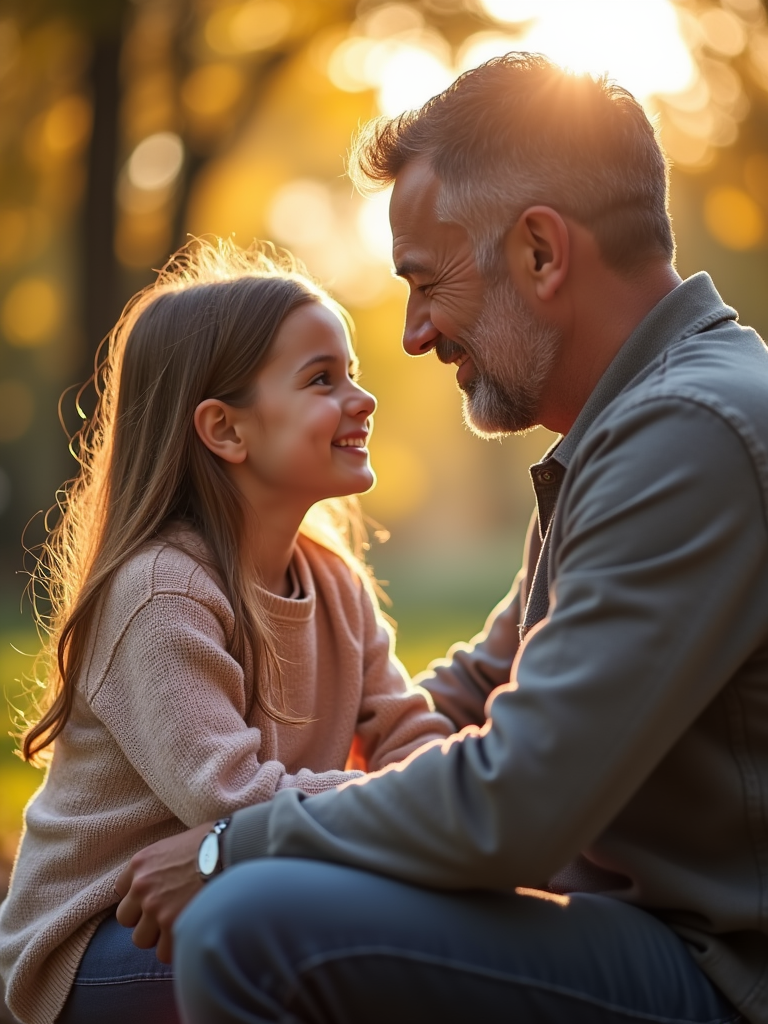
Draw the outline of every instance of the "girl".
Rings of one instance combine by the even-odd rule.
[[[134,298],[112,334],[97,410],[81,444],[81,466],[36,573],[51,601],[49,707],[24,736],[23,756],[33,759],[56,743],[45,783],[31,803],[8,898],[0,914],[0,964],[10,1008],[24,1024],[173,1019],[170,975],[150,951],[135,950],[114,918],[115,878],[131,854],[159,839],[272,796],[286,786],[317,794],[355,776],[345,765],[375,770],[452,731],[450,722],[431,711],[424,693],[409,690],[365,573],[346,538],[354,531],[350,504],[330,499],[366,491],[375,482],[366,447],[376,400],[358,385],[345,314],[304,275],[272,254],[239,250],[231,242],[196,243],[173,258],[154,284]]]

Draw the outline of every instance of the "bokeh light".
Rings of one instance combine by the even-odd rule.
[[[707,45],[711,51],[731,57],[738,55],[744,50],[747,42],[747,33],[743,24],[735,13],[721,8],[712,8],[703,12],[699,19],[699,25]]]
[[[291,246],[302,248],[324,243],[331,234],[334,227],[334,212],[329,188],[325,183],[314,180],[300,179],[288,183],[278,190],[273,199],[269,214],[268,226],[271,234],[286,241]]]
[[[48,153],[55,158],[69,158],[83,147],[89,139],[91,127],[91,105],[83,96],[74,94],[63,98],[57,101],[46,114],[42,126],[42,137]]]
[[[12,345],[23,348],[44,345],[50,341],[59,326],[63,309],[63,300],[59,286],[51,279],[40,277],[28,277],[20,281],[11,288],[4,300],[0,312],[0,324],[7,339]]]
[[[763,240],[765,233],[765,218],[759,206],[744,190],[731,186],[722,186],[711,189],[706,195],[704,209],[706,225],[713,236],[723,245],[730,249],[739,251],[751,249],[756,246]]]
[[[275,0],[251,0],[243,4],[230,4],[211,14],[206,25],[205,36],[210,47],[220,54],[234,54],[265,49],[281,41],[290,29],[292,17],[288,4]]]
[[[158,132],[145,139],[136,146],[127,163],[127,179],[135,188],[148,191],[166,188],[176,179],[182,167],[184,156],[183,142],[177,134],[170,132]]]

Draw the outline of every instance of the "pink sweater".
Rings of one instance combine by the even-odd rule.
[[[160,540],[140,552],[119,571],[100,608],[70,720],[58,740],[44,784],[26,809],[26,824],[7,899],[0,910],[0,967],[10,1008],[24,1024],[52,1024],[63,1007],[85,949],[98,924],[117,901],[113,888],[117,874],[134,853],[159,839],[271,797],[283,787],[297,787],[310,794],[330,789],[359,773],[344,772],[353,741],[370,771],[404,758],[422,744],[453,732],[448,720],[430,710],[426,694],[409,688],[404,670],[392,654],[392,636],[363,584],[336,555],[302,537],[292,563],[302,591],[297,600],[261,593],[274,625],[289,710],[313,720],[305,726],[284,726],[265,719],[252,704],[253,681],[250,663],[241,666],[226,652],[234,621],[231,607],[210,573],[192,556]]]

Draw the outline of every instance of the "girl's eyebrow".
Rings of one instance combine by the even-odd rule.
[[[297,374],[301,374],[312,366],[319,364],[339,364],[341,361],[338,356],[330,354],[318,354],[313,356],[309,359],[298,369]],[[357,358],[352,358],[349,362],[348,367],[349,371],[354,374],[359,371],[359,362]]]
[[[316,364],[322,364],[335,363],[339,361],[337,356],[329,354],[318,354],[313,356],[300,366],[297,372],[301,373]]]

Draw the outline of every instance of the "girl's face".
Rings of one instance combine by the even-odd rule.
[[[357,363],[338,315],[314,300],[291,311],[278,330],[266,362],[256,377],[254,400],[247,409],[241,410],[240,435],[247,454],[239,472],[240,483],[257,508],[264,500],[295,501],[307,507],[324,498],[368,491],[375,481],[367,445],[372,426],[371,417],[376,407],[375,398],[355,382]]]

